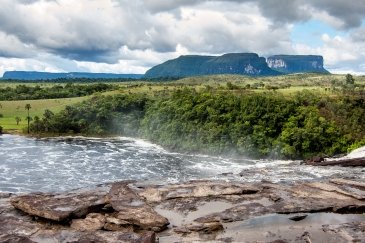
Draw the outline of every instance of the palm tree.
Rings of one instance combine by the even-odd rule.
[[[16,118],[15,116],[15,119],[18,126],[19,124],[19,123],[21,120],[21,118],[17,116]]]
[[[25,107],[25,108],[28,112],[27,119],[26,117],[28,124],[28,128],[27,131],[29,135],[30,131],[30,129],[29,131],[31,117],[29,116],[29,112],[31,108],[31,105],[30,104],[26,104]]]

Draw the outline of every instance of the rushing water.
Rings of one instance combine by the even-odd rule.
[[[122,137],[114,138],[96,138],[74,137],[44,138],[40,139],[11,135],[1,135],[0,140],[0,192],[58,191],[93,185],[118,180],[146,180],[156,183],[176,182],[197,179],[218,179],[247,181],[251,182],[255,181],[268,180],[272,181],[313,180],[324,178],[348,178],[365,179],[364,170],[360,168],[320,167],[303,166],[297,161],[289,161],[236,159],[220,157],[174,153],[169,152],[159,146],[155,145],[143,140]],[[365,154],[365,151],[360,150],[359,154]]]

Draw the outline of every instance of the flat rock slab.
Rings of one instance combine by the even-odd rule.
[[[298,182],[290,184],[278,184],[266,182],[251,184],[247,183],[212,181],[193,181],[184,183],[167,185],[149,185],[137,182],[118,182],[94,188],[56,194],[46,193],[32,193],[25,195],[7,195],[0,199],[0,242],[155,242],[156,235],[160,242],[190,242],[194,241],[211,242],[259,242],[262,238],[255,239],[255,234],[264,233],[263,239],[270,239],[270,241],[283,240],[290,242],[303,242],[314,239],[315,234],[320,234],[324,241],[346,242],[346,240],[365,239],[364,220],[356,222],[336,225],[329,224],[324,228],[318,223],[319,231],[309,231],[305,223],[313,218],[313,214],[327,212],[335,215],[365,213],[365,182],[340,179],[326,181]],[[282,230],[272,233],[267,225],[268,232],[253,231],[247,241],[240,238],[252,220],[274,217],[285,221]],[[302,228],[294,226],[299,223],[304,224]]]
[[[145,198],[149,202],[159,202],[173,199],[186,198],[202,198],[218,196],[233,195],[255,194],[262,190],[262,188],[260,185],[248,184],[234,183],[214,181],[193,181],[188,183],[171,185],[161,186],[139,186],[140,190],[139,195]]]
[[[66,221],[75,218],[81,218],[92,212],[98,211],[106,205],[107,201],[107,195],[110,188],[106,186],[102,186],[90,191],[78,191],[62,194],[36,193],[12,197],[11,199],[11,203],[14,207],[31,215],[36,216],[55,221]]]
[[[352,167],[364,167],[365,165],[365,157],[361,158],[351,158],[347,159],[329,160],[319,161],[313,160],[305,161],[304,163],[308,165],[317,166],[333,166]]]

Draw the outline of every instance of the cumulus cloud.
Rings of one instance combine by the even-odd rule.
[[[331,37],[325,33],[321,37],[324,43],[323,46],[313,48],[307,45],[299,44],[301,45],[294,45],[295,52],[299,54],[320,54],[324,56],[325,62],[326,67],[333,72],[338,73],[347,73],[349,72],[361,74],[365,74],[365,42],[360,39],[357,39],[357,30],[355,30],[348,36],[337,36]]]
[[[230,52],[257,52],[264,56],[280,53],[302,52],[307,49],[312,53],[325,55],[332,57],[329,53],[338,53],[338,60],[344,60],[337,48],[346,48],[345,53],[351,53],[346,44],[354,42],[358,52],[363,52],[364,28],[360,28],[365,10],[365,0],[354,0],[349,3],[338,0],[204,0],[200,1],[188,0],[176,0],[172,1],[160,0],[77,0],[2,0],[0,11],[0,58],[0,66],[5,67],[7,58],[26,59],[33,63],[37,60],[42,64],[30,66],[36,68],[48,63],[50,67],[73,71],[81,70],[127,72],[143,72],[151,66],[182,54],[220,54]],[[304,22],[311,19],[323,21],[337,29],[352,32],[349,36],[343,38],[337,46],[335,39],[323,39],[323,46],[315,49],[291,43],[291,26],[299,22]],[[355,59],[361,56],[353,54]]]

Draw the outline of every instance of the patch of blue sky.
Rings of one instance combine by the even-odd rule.
[[[311,47],[318,47],[323,45],[322,35],[326,34],[331,37],[338,36],[344,36],[348,33],[344,31],[339,31],[323,22],[316,20],[311,20],[309,21],[295,24],[292,29],[291,36],[292,42],[298,44],[304,44]]]

